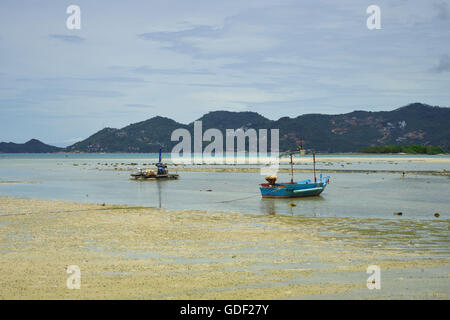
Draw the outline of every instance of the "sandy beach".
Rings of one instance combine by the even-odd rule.
[[[0,197],[0,299],[282,299],[379,299],[383,298],[404,299],[448,299],[450,295],[448,237],[449,219],[422,220],[387,220],[382,222],[383,228],[374,228],[374,219],[336,218],[313,218],[196,211],[172,211],[150,208],[118,206]],[[369,275],[365,272],[369,265],[378,265],[381,270],[381,289],[369,290],[365,284]],[[68,265],[78,265],[81,271],[81,288],[71,290],[66,287],[67,276],[66,270]],[[442,235],[438,243],[427,243],[425,235],[429,233]]]

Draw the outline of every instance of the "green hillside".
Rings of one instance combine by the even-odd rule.
[[[295,118],[284,117],[274,121],[266,118],[255,112],[240,112],[218,111],[208,113],[201,117],[203,132],[209,128],[218,128],[225,134],[225,129],[263,129],[278,128],[280,132],[280,147],[282,151],[295,148],[302,143],[306,149],[313,149],[320,152],[355,152],[369,146],[396,145],[436,145],[447,151],[450,146],[450,108],[442,107],[434,107],[419,103],[415,103],[392,111],[371,112],[367,111],[355,111],[350,113],[336,115],[308,114],[299,116]],[[171,133],[178,128],[186,128],[193,133],[193,123],[186,125],[164,117],[156,117],[118,129],[105,128],[86,139],[71,146],[65,150],[72,152],[157,152],[160,145],[169,152],[177,142],[170,141]]]

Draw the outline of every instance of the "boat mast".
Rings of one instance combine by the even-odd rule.
[[[291,183],[293,183],[293,153],[290,153],[290,157],[291,173]]]
[[[314,179],[315,183],[317,182],[316,177],[316,171],[315,166],[316,162],[315,161],[315,152],[313,152],[313,163]]]

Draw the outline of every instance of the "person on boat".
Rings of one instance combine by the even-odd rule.
[[[269,185],[273,185],[271,186],[275,185],[277,179],[277,175],[268,175],[270,176],[266,176],[265,179],[269,184]]]

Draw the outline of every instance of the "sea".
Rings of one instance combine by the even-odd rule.
[[[430,220],[437,219],[435,214],[439,213],[440,219],[448,219],[450,212],[450,180],[448,175],[432,175],[431,171],[439,172],[450,171],[450,155],[427,156],[419,155],[317,155],[316,171],[318,176],[322,170],[332,170],[324,175],[331,176],[331,181],[321,196],[295,199],[261,199],[259,185],[265,182],[264,177],[259,171],[249,172],[209,172],[207,168],[256,168],[253,164],[231,165],[175,165],[170,163],[170,155],[164,155],[164,160],[168,162],[170,173],[178,173],[181,177],[177,180],[155,181],[130,181],[130,174],[138,168],[154,168],[158,154],[0,154],[0,196],[30,198],[152,207],[173,210],[196,210],[220,212],[239,212],[244,214],[319,217],[347,217],[358,218]],[[311,157],[307,155],[295,159],[300,162],[294,165],[296,169],[312,169]],[[296,181],[312,178],[311,172],[293,174]],[[280,173],[278,181],[290,181],[289,173]],[[283,163],[281,167],[288,168],[288,163]],[[193,169],[201,171],[183,171],[187,169]],[[393,213],[402,212],[401,216]]]

